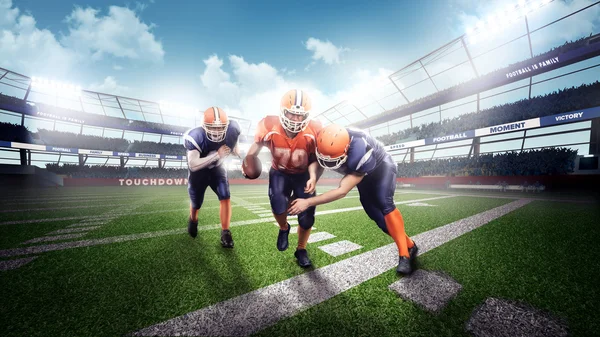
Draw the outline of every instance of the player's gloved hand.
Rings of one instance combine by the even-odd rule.
[[[309,206],[309,201],[306,199],[299,198],[301,199],[296,199],[292,201],[288,210],[289,215],[297,215],[301,213],[306,210]]]
[[[224,145],[222,145],[218,150],[218,154],[220,158],[223,158],[229,155],[231,151],[231,150],[228,146]]]
[[[305,193],[310,194],[314,193],[314,192],[316,188],[316,180],[314,179],[309,179],[306,184],[306,186],[304,190]]]

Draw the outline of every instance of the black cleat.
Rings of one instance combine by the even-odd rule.
[[[234,242],[230,230],[222,230],[221,235],[221,243],[222,247],[227,248],[233,248],[234,246]]]
[[[312,264],[308,256],[306,249],[301,249],[299,250],[297,249],[294,254],[297,260],[298,265],[303,268],[306,268],[311,266]]]
[[[193,238],[196,238],[198,231],[198,221],[193,221],[190,219],[189,218],[188,227],[188,231],[189,235]]]
[[[400,256],[398,265],[396,269],[397,273],[399,273],[404,275],[408,275],[412,273],[412,267],[409,258],[402,256]]]
[[[288,238],[291,227],[287,222],[288,228],[286,231],[280,229],[279,232],[277,240],[277,249],[280,251],[285,251],[288,247],[289,245]]]
[[[413,240],[414,245],[413,247],[408,249],[409,254],[411,263],[413,260],[414,262],[415,257],[416,257],[418,252],[418,248],[416,244]]]

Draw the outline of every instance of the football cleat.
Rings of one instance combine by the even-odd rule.
[[[411,262],[414,261],[415,257],[416,257],[418,252],[418,248],[416,244],[413,240],[414,245],[413,247],[408,249],[409,254]]]
[[[294,256],[296,257],[298,265],[303,268],[311,267],[312,263],[310,259],[309,260],[308,254],[306,249],[300,249],[295,251]]]
[[[227,248],[233,248],[234,246],[234,242],[230,230],[222,230],[221,233],[221,243],[222,247]]]
[[[396,269],[397,273],[399,273],[404,275],[408,275],[412,273],[412,267],[409,258],[402,256],[400,256],[398,265]]]
[[[288,229],[284,231],[280,229],[279,232],[277,240],[277,249],[280,251],[285,251],[288,247],[289,245],[288,238],[291,227],[287,222]]]
[[[198,230],[198,221],[193,221],[190,219],[189,218],[188,227],[188,232],[189,234],[192,238],[196,238]]]

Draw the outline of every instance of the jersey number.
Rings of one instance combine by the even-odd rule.
[[[306,167],[308,163],[308,159],[306,151],[302,149],[295,149],[292,153],[290,148],[285,148],[275,147],[273,155],[278,159],[280,166],[287,166],[289,162],[291,157],[292,166],[300,168]]]

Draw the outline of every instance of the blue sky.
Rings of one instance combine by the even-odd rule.
[[[506,1],[362,1],[301,1],[290,2],[278,1],[168,1],[164,0],[115,2],[86,0],[20,1],[0,0],[0,66],[31,76],[41,76],[76,83],[87,89],[155,101],[167,100],[200,107],[219,105],[238,115],[253,119],[269,113],[275,113],[280,94],[291,87],[303,87],[311,93],[318,109],[323,110],[345,98],[363,83],[396,70],[458,36],[479,17],[484,17]],[[599,10],[594,10],[581,20],[590,24],[580,30],[573,29],[541,44],[539,52],[569,37],[577,38],[589,29],[598,29]],[[543,15],[557,15],[593,2],[589,0],[557,1]]]

